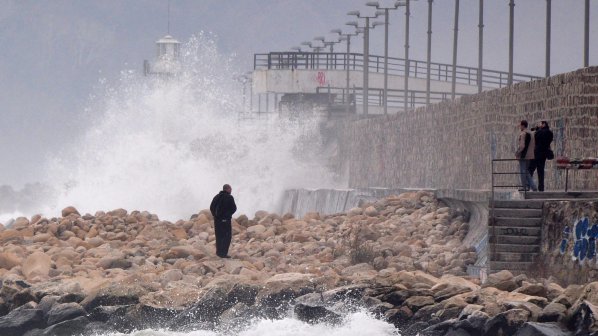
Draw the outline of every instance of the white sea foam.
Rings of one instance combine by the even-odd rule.
[[[277,320],[258,320],[246,329],[236,334],[227,332],[222,333],[211,331],[199,330],[185,333],[181,333],[166,331],[146,330],[134,332],[130,334],[110,334],[110,336],[121,336],[125,335],[136,336],[218,336],[222,335],[251,336],[352,336],[400,336],[396,328],[390,324],[376,319],[369,314],[362,312],[358,312],[347,315],[344,321],[341,325],[335,326],[324,324],[319,324],[311,325],[292,318],[288,318]]]
[[[183,72],[174,80],[141,77],[134,72],[125,72],[118,83],[106,83],[90,104],[88,111],[93,121],[83,140],[49,162],[47,179],[58,191],[59,196],[54,205],[55,212],[68,205],[76,206],[82,213],[121,208],[132,210],[147,210],[169,220],[183,218],[208,207],[212,197],[227,183],[231,183],[241,213],[251,215],[258,209],[273,210],[284,189],[294,187],[334,187],[332,175],[314,155],[320,138],[316,130],[316,121],[307,117],[295,122],[275,117],[265,121],[250,122],[238,120],[241,97],[239,83],[235,82],[230,59],[220,54],[211,38],[201,33],[185,45],[182,54]]]

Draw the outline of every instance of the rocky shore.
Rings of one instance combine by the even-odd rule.
[[[0,335],[91,335],[95,333],[124,332],[149,328],[161,328],[174,330],[215,329],[233,332],[241,330],[254,318],[278,319],[292,314],[295,318],[311,323],[341,323],[347,311],[364,310],[395,325],[402,335],[583,335],[598,334],[598,282],[565,287],[546,279],[531,279],[504,271],[490,275],[484,284],[466,275],[465,268],[476,260],[475,250],[461,244],[468,231],[467,215],[447,207],[428,192],[414,192],[386,198],[340,214],[322,216],[313,212],[301,218],[258,211],[252,219],[242,215],[233,220],[232,259],[220,259],[214,255],[214,231],[209,211],[204,210],[188,219],[171,223],[147,212],[117,210],[82,215],[73,207],[64,208],[60,218],[19,218],[8,228],[0,227]]]

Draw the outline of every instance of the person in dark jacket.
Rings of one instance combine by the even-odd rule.
[[[213,199],[210,206],[210,210],[214,218],[214,222],[216,246],[216,255],[222,258],[231,258],[228,254],[229,249],[232,237],[232,224],[231,226],[232,215],[236,212],[237,208],[233,196],[231,195],[232,189],[230,185],[225,184],[222,191],[219,192]]]
[[[535,140],[534,155],[534,162],[533,166],[537,169],[538,179],[538,191],[544,191],[545,166],[551,143],[553,140],[553,134],[549,127],[547,121],[541,121],[539,128],[536,131],[534,135]],[[533,175],[533,171],[529,172]]]

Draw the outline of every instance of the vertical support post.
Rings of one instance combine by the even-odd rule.
[[[479,31],[478,38],[478,68],[477,79],[478,93],[481,93],[483,88],[482,80],[483,78],[483,35],[484,25],[483,20],[484,14],[483,16],[484,10],[484,0],[479,0],[479,22],[478,27]]]
[[[347,39],[347,45],[345,61],[346,75],[346,92],[345,97],[346,101],[346,114],[349,115],[350,111],[350,69],[349,64],[351,36],[352,35],[348,34],[346,35]]]
[[[387,104],[388,100],[387,96],[388,82],[388,39],[389,17],[389,9],[385,7],[385,33],[384,56],[384,88],[383,97],[384,111],[384,115],[388,114]]]
[[[266,103],[266,108],[265,110],[266,114],[270,112],[269,109],[270,96],[269,92],[267,92],[265,93]]]
[[[404,110],[406,111],[408,108],[408,95],[409,79],[408,79],[410,71],[409,52],[409,30],[410,8],[410,0],[406,0],[406,10],[405,14],[406,18],[405,25],[405,62],[404,85]]]
[[[428,28],[427,35],[428,33],[427,46],[427,67],[426,90],[426,105],[430,104],[431,68],[431,52],[432,20],[432,6],[433,0],[428,0]]]
[[[508,85],[513,85],[513,65],[514,43],[514,10],[515,4],[514,0],[510,0],[509,7],[510,7],[509,24],[509,60],[508,81]]]
[[[456,73],[457,59],[458,41],[459,19],[459,0],[455,0],[454,28],[453,49],[452,72],[452,80],[451,97],[453,101],[455,99],[456,87]]]
[[[546,44],[545,77],[549,77],[550,75],[551,48],[551,0],[546,0]]]
[[[589,0],[585,0],[585,13],[584,18],[585,16],[584,25],[584,67],[588,67],[589,65],[589,38],[590,28],[589,30],[590,22],[590,2]]]
[[[249,108],[249,112],[253,112],[253,78],[251,78],[250,83],[250,92],[249,99],[250,97]]]
[[[366,115],[368,114],[368,106],[369,84],[369,21],[370,17],[365,17],[364,40],[364,58],[363,81],[363,114]]]

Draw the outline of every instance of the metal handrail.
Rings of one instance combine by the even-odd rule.
[[[327,53],[305,52],[271,52],[254,54],[254,70],[275,70],[279,69],[306,70],[348,70],[363,71],[364,62],[362,53]],[[409,77],[422,78],[427,78],[427,61],[409,60],[409,67],[407,72],[404,58],[388,57],[388,74],[404,76],[406,72]],[[483,69],[481,78],[483,87],[503,87],[508,86],[509,73],[502,71]],[[453,65],[449,64],[430,62],[430,80],[447,81],[452,80]],[[458,83],[473,85],[477,85],[478,75],[478,68],[465,66],[456,66],[455,77]],[[369,55],[369,64],[368,68],[371,73],[384,73],[384,56]],[[542,77],[523,74],[513,73],[513,83],[535,80]]]
[[[346,88],[336,87],[318,87],[315,92],[319,94],[324,93],[331,95],[330,103],[335,104],[342,105],[346,104],[348,98],[350,104],[357,104],[363,102],[363,88],[359,87],[350,88],[348,92]],[[387,92],[387,102],[388,106],[402,110],[404,107],[404,90],[390,89]],[[426,105],[427,92],[422,90],[408,90],[408,107],[413,108]],[[368,91],[368,106],[384,106],[384,90],[377,88],[370,88]],[[449,100],[451,99],[451,93],[436,91],[430,91],[430,101],[433,103]],[[457,93],[455,97],[461,97],[466,95]]]
[[[492,229],[492,233],[494,238],[494,242],[490,242],[492,248],[492,252],[491,256],[494,256],[496,253],[496,248],[497,242],[496,238],[495,207],[495,188],[523,188],[524,194],[524,198],[526,198],[527,192],[527,188],[523,185],[520,184],[516,185],[500,185],[496,184],[495,179],[495,175],[521,175],[521,172],[513,172],[509,171],[505,172],[501,171],[497,172],[495,169],[495,164],[498,162],[502,162],[517,161],[520,159],[492,159],[491,164],[491,195],[490,200],[489,219]]]

